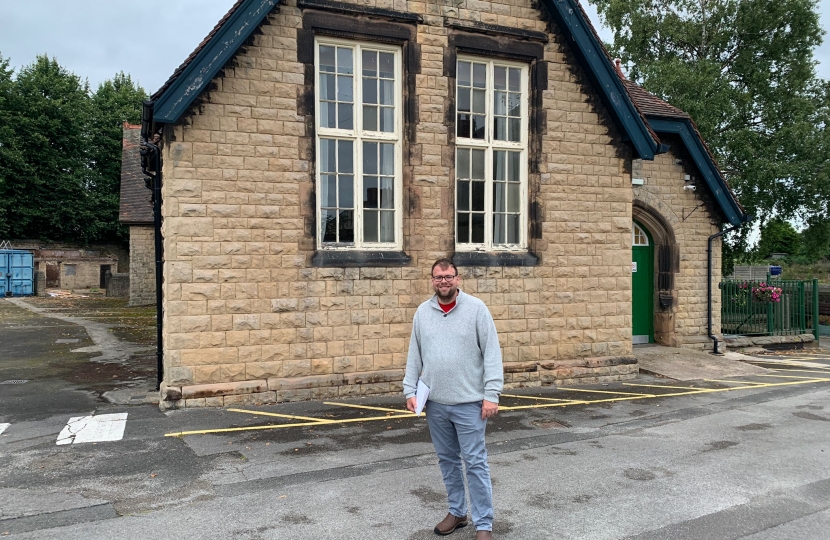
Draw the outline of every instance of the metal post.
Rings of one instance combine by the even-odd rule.
[[[819,314],[819,284],[818,279],[812,279],[812,312],[813,332],[817,345],[820,341]]]

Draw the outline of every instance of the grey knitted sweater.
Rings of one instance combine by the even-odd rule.
[[[456,404],[485,400],[497,403],[503,386],[503,371],[501,351],[494,322],[488,309],[482,301],[459,290],[455,306],[446,314],[441,310],[436,295],[419,306],[414,317],[403,388],[406,398],[414,396],[419,376],[430,389],[429,400],[444,404]]]

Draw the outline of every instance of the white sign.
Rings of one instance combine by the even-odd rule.
[[[637,271],[637,262],[635,261],[631,263],[631,271],[632,273],[636,273]]]

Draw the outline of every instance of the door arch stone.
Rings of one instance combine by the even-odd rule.
[[[675,315],[677,311],[677,292],[674,278],[679,269],[679,252],[672,223],[678,219],[669,211],[668,216],[643,200],[635,199],[633,203],[632,216],[634,221],[638,222],[648,230],[654,243],[653,280],[655,290],[653,295],[654,343],[675,347],[679,345],[675,329]]]

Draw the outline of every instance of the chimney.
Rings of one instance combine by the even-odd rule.
[[[625,81],[626,77],[623,72],[621,68],[621,60],[620,58],[616,58],[615,57],[614,62],[615,69],[619,77]]]

